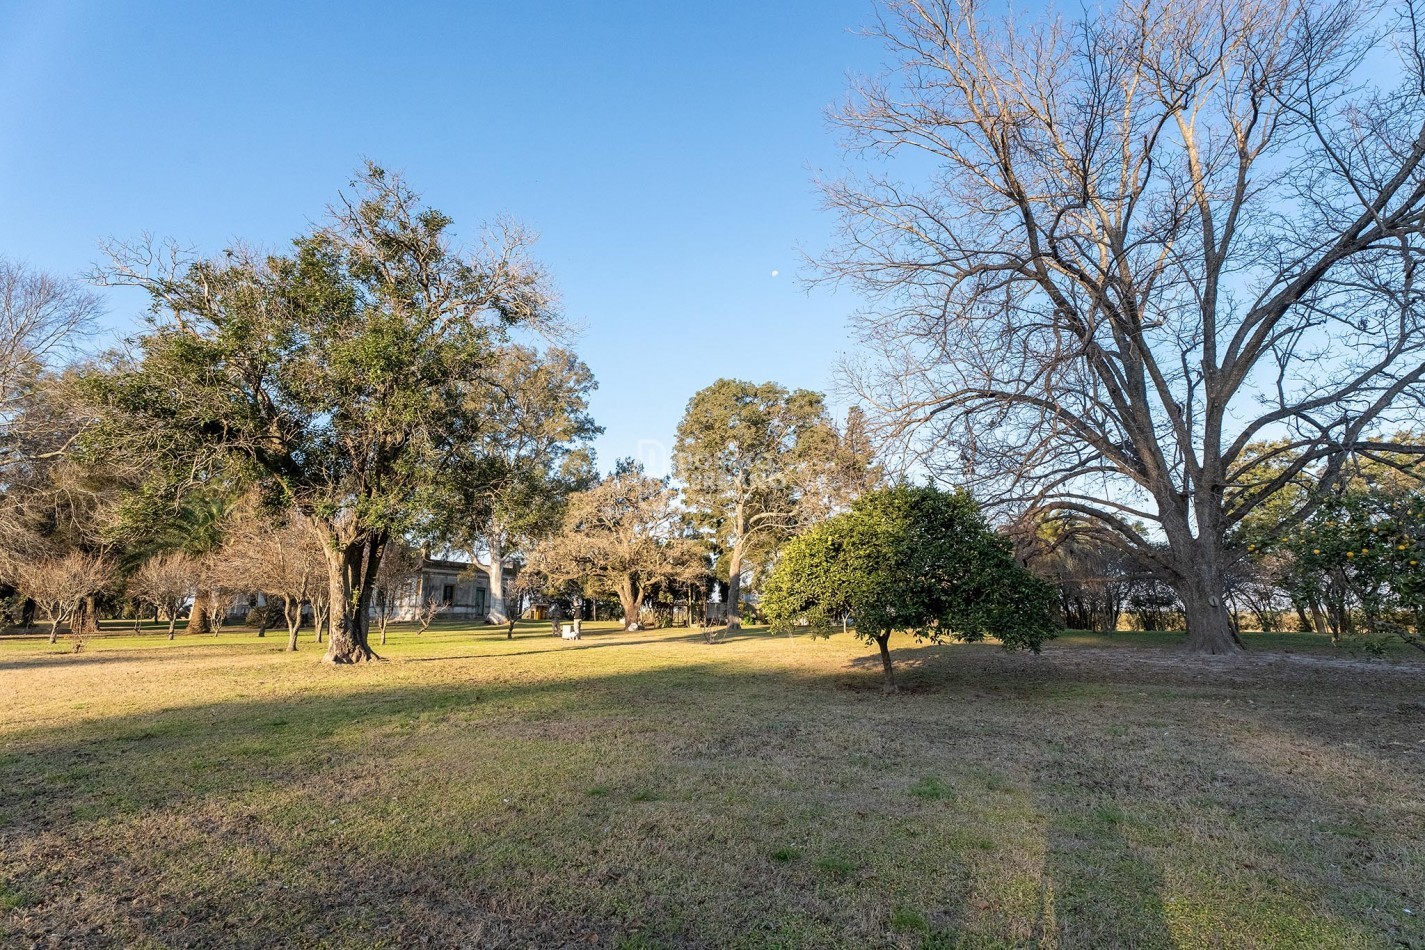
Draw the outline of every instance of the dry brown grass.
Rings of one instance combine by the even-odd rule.
[[[460,946],[1342,946],[1425,946],[1425,665],[1338,655],[1310,638],[1263,638],[1244,662],[1184,661],[1163,637],[1126,635],[1058,640],[1038,658],[975,645],[897,650],[906,692],[883,699],[875,660],[854,639],[788,640],[754,631],[713,647],[682,631],[625,633],[597,629],[581,643],[560,643],[532,627],[507,644],[501,632],[448,627],[394,636],[387,663],[337,670],[238,631],[214,639],[99,638],[78,656],[29,638],[0,640],[0,796],[0,942],[24,946]]]

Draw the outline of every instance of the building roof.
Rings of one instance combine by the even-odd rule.
[[[459,573],[465,573],[470,572],[472,568],[476,571],[487,574],[488,570],[481,564],[462,561],[425,558],[422,564],[422,570]]]

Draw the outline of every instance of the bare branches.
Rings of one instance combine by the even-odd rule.
[[[857,322],[866,356],[850,372],[849,387],[876,411],[877,434],[908,463],[954,470],[994,498],[1020,505],[1072,502],[1103,513],[1127,505],[1143,516],[1127,524],[1101,522],[1131,540],[1142,540],[1142,519],[1189,540],[1223,527],[1214,501],[1247,442],[1265,431],[1310,432],[1314,452],[1355,439],[1419,401],[1425,338],[1415,274],[1425,243],[1425,101],[1417,91],[1370,89],[1356,71],[1363,58],[1395,49],[1419,72],[1413,20],[1383,25],[1360,3],[1299,5],[1279,0],[1224,5],[1186,0],[1130,0],[1077,20],[999,21],[969,2],[893,2],[878,34],[897,61],[886,77],[859,85],[838,117],[853,147],[893,156],[908,148],[928,157],[936,170],[917,185],[882,172],[825,185],[828,204],[840,214],[844,244],[822,263],[824,279],[854,283],[873,303]],[[1100,479],[1109,507],[1083,501]]]

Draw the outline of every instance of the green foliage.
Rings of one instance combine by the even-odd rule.
[[[760,606],[774,626],[784,630],[803,622],[814,630],[826,630],[849,614],[860,638],[882,641],[893,631],[936,642],[947,638],[972,642],[996,636],[1007,649],[1026,648],[1035,651],[1057,632],[1051,607],[1053,591],[1012,560],[1009,540],[990,530],[973,499],[963,491],[949,493],[930,487],[899,486],[871,492],[854,503],[850,511],[822,522],[786,544],[764,590]]]
[[[684,500],[696,524],[722,553],[716,569],[729,580],[729,626],[738,626],[739,590],[744,572],[769,562],[778,544],[815,519],[841,508],[872,479],[863,417],[853,413],[846,437],[839,433],[826,410],[823,395],[807,390],[790,390],[771,382],[760,384],[722,378],[692,396],[679,427],[673,453],[674,474],[681,483]]]
[[[1382,486],[1363,481],[1321,498],[1311,515],[1295,527],[1277,532],[1248,533],[1247,552],[1258,564],[1284,558],[1288,566],[1281,573],[1283,583],[1294,598],[1307,602],[1327,591],[1338,591],[1347,600],[1337,608],[1343,611],[1358,607],[1367,628],[1385,630],[1415,641],[1425,619],[1425,490],[1418,487]]]
[[[364,612],[386,540],[411,532],[439,499],[434,489],[470,444],[479,444],[490,418],[480,410],[492,401],[471,394],[488,386],[489,373],[511,325],[540,325],[551,318],[542,274],[526,257],[527,238],[511,226],[491,235],[480,250],[468,254],[453,249],[448,217],[428,207],[398,178],[370,164],[324,224],[297,238],[289,255],[259,256],[241,248],[155,274],[155,248],[118,248],[107,281],[140,286],[152,297],[151,328],[133,341],[136,358],[118,358],[88,380],[87,392],[103,412],[87,435],[87,451],[145,460],[157,479],[203,484],[216,478],[253,484],[271,506],[294,510],[319,529],[334,556],[332,579],[343,595],[333,606],[331,660],[367,657]]]

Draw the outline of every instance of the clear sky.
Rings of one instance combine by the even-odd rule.
[[[366,156],[400,171],[466,235],[499,213],[508,213],[541,233],[537,254],[551,271],[569,316],[587,327],[578,348],[601,382],[593,412],[608,431],[598,446],[602,466],[631,454],[659,463],[690,394],[722,375],[826,390],[855,299],[800,286],[801,254],[828,241],[833,222],[820,208],[812,178],[844,163],[824,110],[844,95],[848,73],[873,71],[883,55],[876,42],[852,35],[872,15],[871,0],[780,0],[776,2],[329,3],[0,1],[0,254],[55,273],[81,274],[97,261],[100,240],[154,232],[212,254],[234,239],[277,248],[312,222]],[[108,320],[120,333],[132,328],[143,303],[129,295],[114,295]]]

